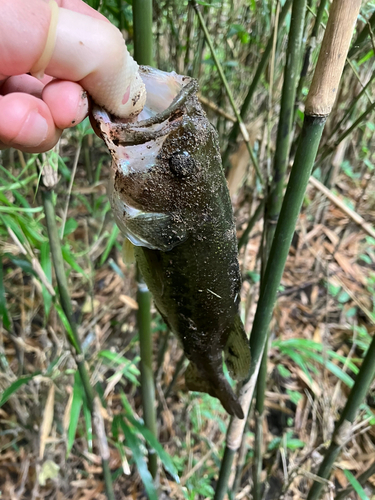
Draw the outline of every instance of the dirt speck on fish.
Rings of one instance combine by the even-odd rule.
[[[232,377],[239,381],[246,377],[250,363],[249,345],[238,311],[241,281],[237,256],[237,242],[230,199],[222,167],[217,134],[209,122],[197,99],[197,82],[189,78],[148,68],[141,68],[141,78],[146,83],[147,97],[145,110],[131,123],[120,123],[100,108],[94,108],[93,114],[113,158],[110,200],[119,228],[134,246],[134,255],[159,311],[165,321],[180,340],[190,363],[184,376],[189,390],[205,392],[218,398],[229,414],[245,418],[240,403],[224,375],[222,353]]]

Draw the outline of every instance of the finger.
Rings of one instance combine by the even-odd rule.
[[[26,152],[42,152],[50,149],[57,143],[62,131],[56,128],[51,114],[46,103],[34,96],[22,93],[13,93],[0,97],[0,115],[2,118],[0,121],[0,142],[7,147],[14,147]]]
[[[5,95],[10,93],[19,92],[27,93],[39,98],[41,98],[44,86],[42,82],[35,78],[29,75],[24,74],[7,78],[1,87],[1,94]]]
[[[59,129],[63,129],[71,127],[82,121],[88,115],[88,101],[87,94],[79,84],[67,81],[53,80],[52,82],[45,86],[42,96],[43,100],[49,108],[55,124]]]
[[[28,73],[33,66],[39,59],[44,50],[50,25],[51,13],[48,3],[42,0],[0,0],[0,74],[3,76],[20,75],[18,74]],[[109,23],[106,18],[80,0],[57,0],[57,3],[61,6],[79,13],[99,19],[103,22]]]

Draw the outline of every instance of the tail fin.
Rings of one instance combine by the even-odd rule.
[[[194,364],[190,362],[185,373],[185,378],[186,384],[189,390],[208,393],[210,395],[219,399],[224,408],[230,415],[235,416],[240,419],[244,419],[244,414],[241,406],[229,383],[226,379],[223,373],[218,373],[217,379],[215,380],[215,384],[210,380],[206,378],[203,378]]]
[[[249,372],[251,359],[250,354],[249,342],[246,335],[242,322],[238,314],[235,319],[224,350],[225,360],[231,377],[237,380],[244,380]]]

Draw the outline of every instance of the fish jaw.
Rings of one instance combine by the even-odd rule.
[[[165,141],[181,126],[182,114],[179,109],[184,103],[189,95],[197,88],[195,82],[188,77],[163,72],[143,67],[140,72],[147,88],[147,99],[145,108],[136,119],[128,122],[119,122],[102,108],[94,107],[93,115],[112,156],[112,166],[109,187],[109,196],[111,205],[117,224],[123,233],[134,245],[167,251],[184,241],[187,236],[187,229],[180,212],[175,214],[171,208],[161,211],[152,211],[147,204],[152,190],[155,194],[155,189],[150,181],[154,170],[160,170],[160,159]],[[187,152],[182,151],[172,158],[168,168],[177,176],[183,177],[188,174],[189,167],[193,164]],[[157,97],[158,90],[161,85],[161,96]],[[187,87],[186,95],[180,91]],[[162,230],[157,234],[157,224]]]

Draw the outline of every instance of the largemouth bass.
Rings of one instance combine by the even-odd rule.
[[[185,374],[186,386],[191,390],[205,392],[218,398],[229,414],[244,418],[243,410],[223,372],[223,352],[229,372],[233,378],[240,380],[246,377],[250,363],[249,345],[238,312],[241,282],[237,254],[237,241],[230,199],[222,167],[217,134],[209,122],[198,101],[196,80],[173,73],[166,73],[149,68],[141,68],[141,77],[146,85],[147,95],[146,107],[134,122],[120,123],[101,108],[94,108],[93,115],[112,156],[110,201],[118,225],[125,236],[134,246],[135,258],[162,317],[179,339],[190,363]]]

